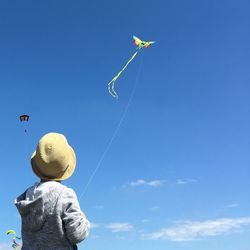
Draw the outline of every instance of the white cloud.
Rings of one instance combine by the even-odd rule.
[[[133,225],[132,225],[128,223],[111,223],[107,225],[106,224],[106,228],[110,229],[111,231],[116,233],[117,232],[123,232],[132,231],[134,229]]]
[[[15,216],[16,218],[21,219],[21,217],[19,213],[16,213]]]
[[[151,219],[144,219],[143,218],[142,223],[146,223],[151,222]]]
[[[176,182],[177,185],[183,185],[195,182],[197,182],[197,180],[193,179],[178,179]]]
[[[9,243],[0,243],[0,249],[3,250],[10,250],[11,248],[11,243],[7,244]]]
[[[165,180],[155,180],[147,181],[142,179],[138,179],[138,180],[131,182],[127,185],[123,185],[124,188],[128,186],[132,187],[141,186],[146,186],[155,187],[162,186],[165,182]]]
[[[231,204],[230,204],[225,207],[229,208],[234,208],[239,206],[239,204],[235,203]]]
[[[150,208],[149,209],[149,210],[153,211],[157,211],[161,208],[158,206],[154,206]]]
[[[171,227],[165,228],[159,231],[144,235],[143,236],[144,239],[157,240],[186,241],[195,240],[210,236],[223,235],[221,234],[231,233],[242,228],[242,226],[250,224],[250,217],[244,217],[240,218],[223,218],[215,220],[199,221],[188,221],[176,222],[176,225]]]
[[[90,223],[90,227],[91,229],[96,228],[102,227],[101,226],[101,224],[99,223]]]
[[[104,209],[104,206],[102,205],[97,205],[95,206],[94,207],[94,208],[99,210]]]
[[[116,236],[116,239],[119,240],[126,240],[126,237],[122,236]]]
[[[97,239],[101,237],[98,235],[92,235],[90,237],[92,240],[96,240]]]
[[[110,231],[115,233],[120,232],[126,232],[134,230],[134,228],[132,224],[128,223],[106,223],[108,224],[102,223],[91,223],[91,229],[102,228],[106,228],[112,230]]]

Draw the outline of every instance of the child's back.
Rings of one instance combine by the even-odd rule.
[[[25,250],[64,250],[76,249],[76,244],[80,242],[86,238],[89,232],[89,223],[84,214],[81,210],[75,192],[71,189],[63,185],[57,180],[45,180],[35,184],[18,197],[15,203],[18,209],[22,219],[22,238],[23,244],[22,249]]]

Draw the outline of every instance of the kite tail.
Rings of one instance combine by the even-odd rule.
[[[100,159],[91,175],[80,196],[79,197],[79,201],[80,201],[86,192],[90,184],[94,178],[102,163],[111,147],[125,119],[129,109],[130,105],[132,101],[138,84],[143,62],[143,56],[142,54],[141,59],[137,73],[134,85],[128,101],[123,112],[121,117],[111,137],[107,145],[107,146],[102,154]]]
[[[137,54],[139,50],[137,50],[132,56],[126,64],[118,74],[108,83],[108,88],[109,92],[114,98],[118,98],[118,96],[115,90],[114,91],[115,83],[115,82],[126,68],[135,57]]]

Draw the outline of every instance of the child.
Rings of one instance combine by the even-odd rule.
[[[36,149],[31,158],[31,165],[34,172],[40,179],[40,182],[35,184],[29,188],[21,195],[16,199],[15,204],[22,218],[22,239],[23,243],[22,250],[66,250],[77,249],[76,244],[82,241],[88,236],[90,224],[81,210],[79,204],[76,194],[73,190],[61,184],[61,181],[70,177],[74,171],[76,163],[76,157],[74,151],[69,145],[66,139],[62,134],[54,133],[48,133],[40,139]]]

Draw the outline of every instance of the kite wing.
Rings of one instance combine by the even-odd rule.
[[[147,41],[144,47],[147,48],[156,42],[154,41],[149,41],[148,43]]]
[[[15,234],[17,233],[13,230],[8,230],[6,233],[7,235],[12,234],[16,235]]]
[[[141,44],[142,40],[141,41],[138,37],[134,36],[133,37],[135,45],[139,46]]]

